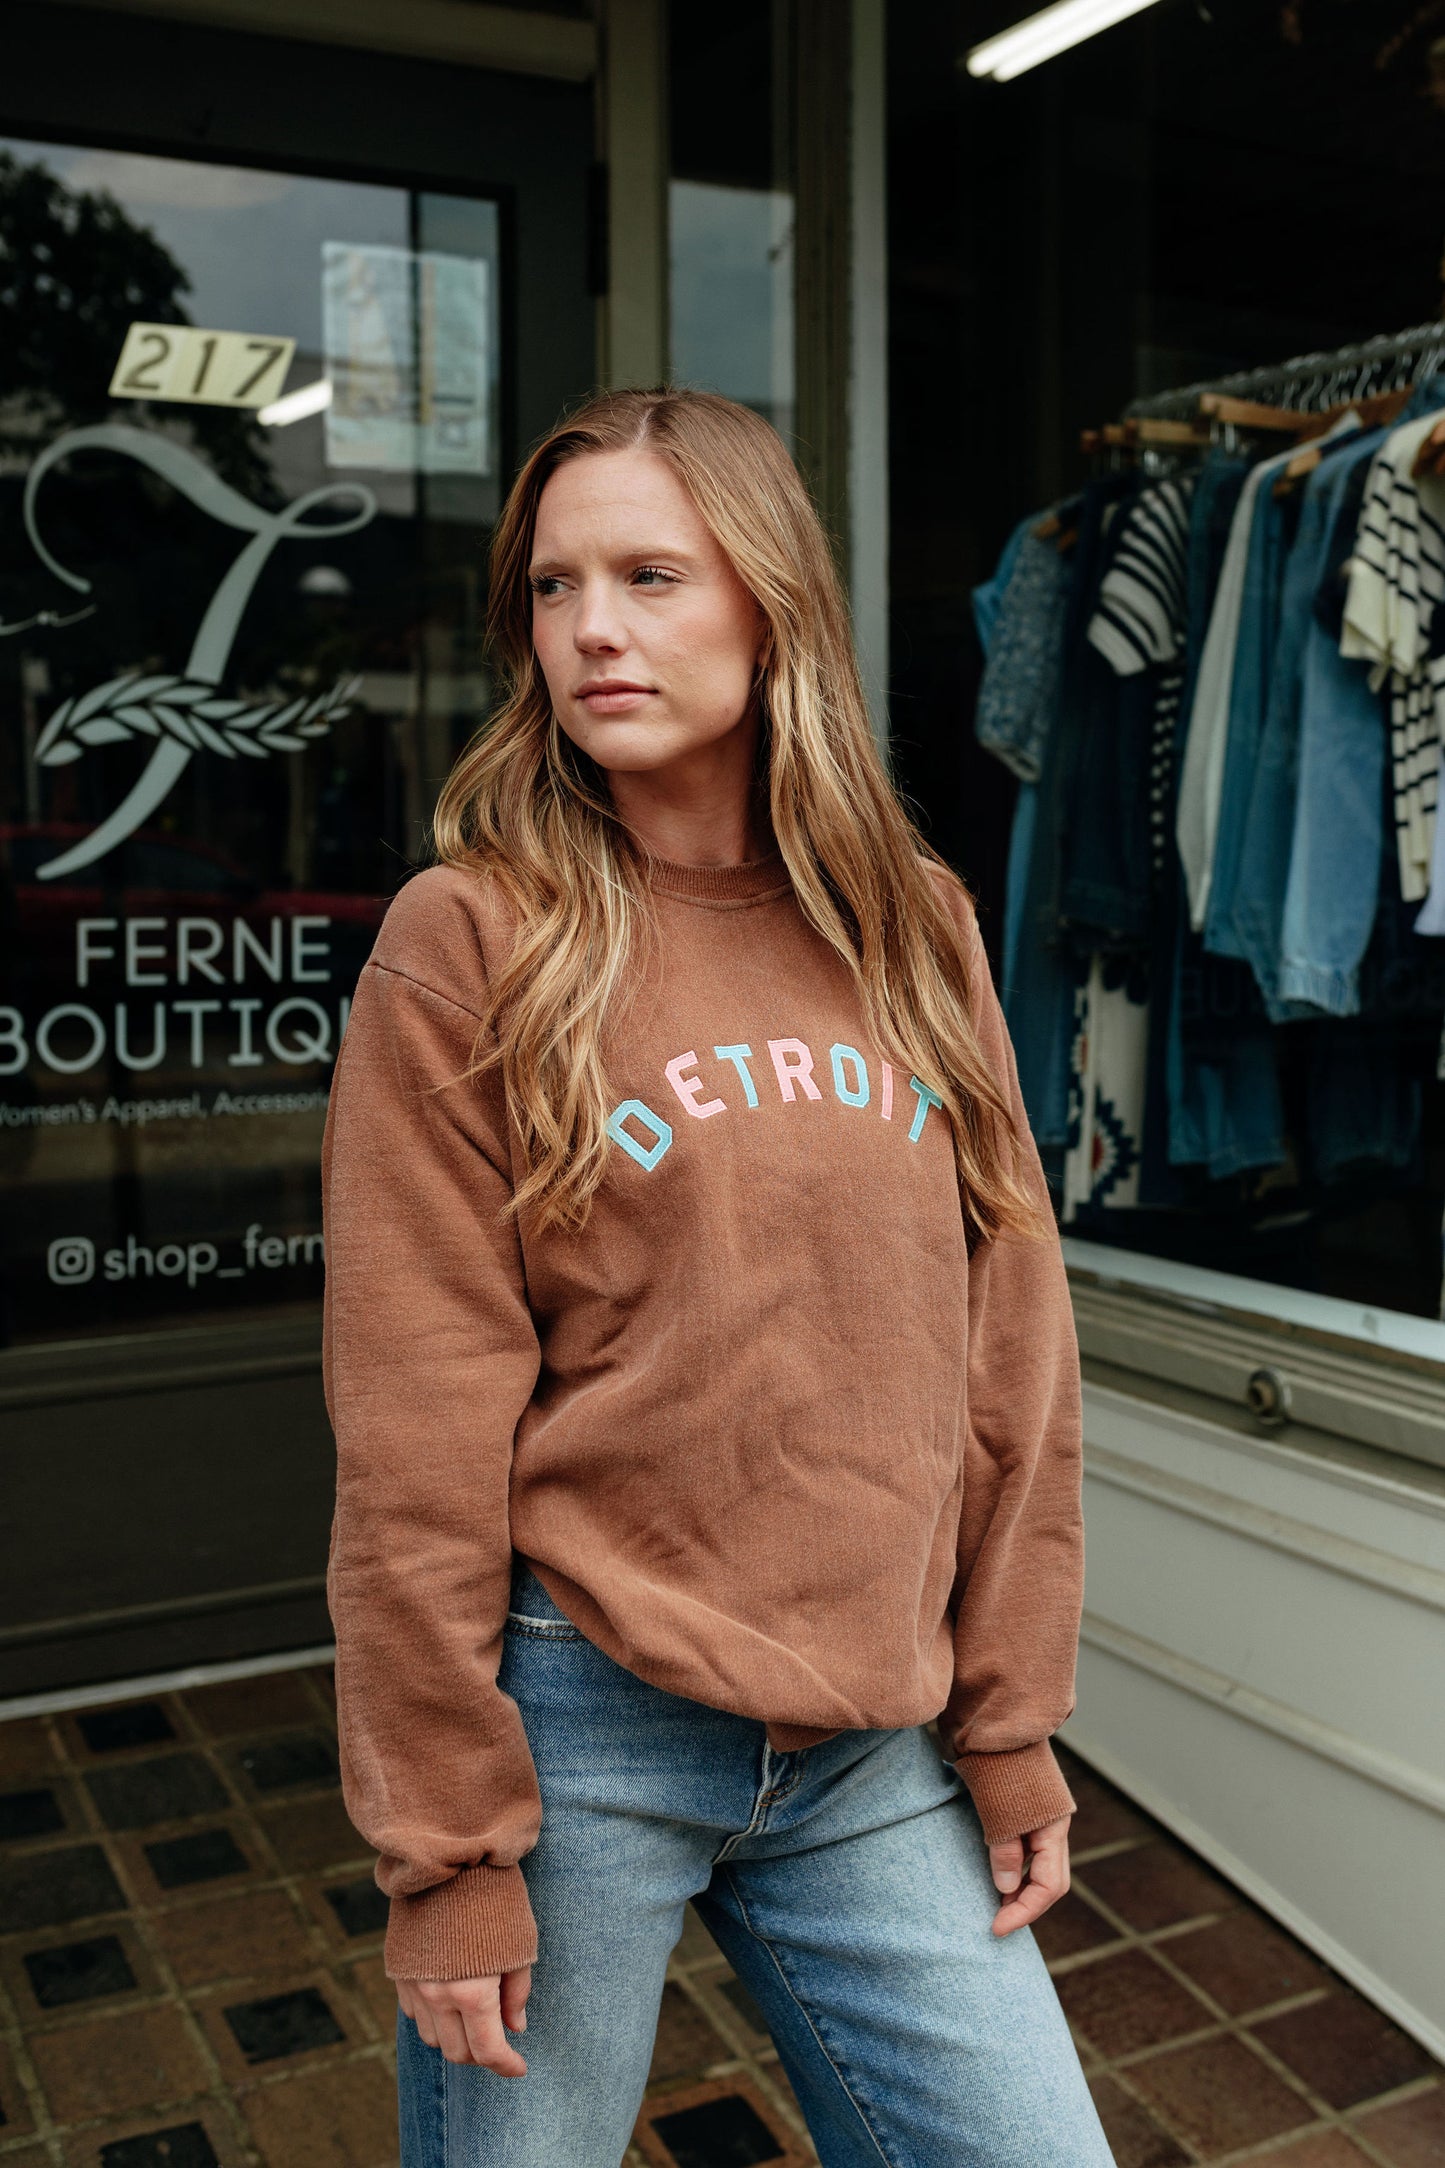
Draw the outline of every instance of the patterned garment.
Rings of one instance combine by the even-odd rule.
[[[1151,669],[1156,672],[1155,701],[1150,732],[1148,799],[1151,870],[1157,891],[1172,860],[1169,831],[1173,804],[1174,742],[1183,682],[1182,660],[1186,628],[1189,525],[1196,475],[1192,473],[1147,486],[1129,510],[1116,554],[1103,580],[1086,636],[1119,676],[1130,677]]]
[[[1421,901],[1428,893],[1436,807],[1436,778],[1445,694],[1445,664],[1433,655],[1436,621],[1445,598],[1445,487],[1435,478],[1416,479],[1412,472],[1416,453],[1441,416],[1433,412],[1396,428],[1381,447],[1371,467],[1352,559],[1341,643],[1342,655],[1372,663],[1374,686],[1388,685],[1391,725],[1391,761],[1401,892],[1406,901]]]
[[[1149,812],[1151,867],[1156,894],[1160,893],[1167,875],[1171,877],[1175,861],[1172,834],[1176,733],[1184,680],[1183,668],[1161,669],[1156,689],[1151,735],[1149,787]]]
[[[1095,952],[1087,980],[1076,989],[1070,1064],[1069,1123],[1064,1163],[1061,1220],[1072,1223],[1083,1206],[1135,1208],[1139,1200],[1139,1175],[1144,1121],[1149,1004],[1132,998],[1126,982],[1106,986],[1103,958]]]
[[[1176,660],[1182,649],[1185,619],[1187,561],[1190,507],[1196,478],[1193,474],[1153,484],[1142,492],[1129,511],[1114,559],[1101,583],[1095,612],[1088,629],[1088,640],[1122,677]]]
[[[1157,890],[1171,861],[1169,828],[1173,803],[1174,743],[1183,682],[1182,661],[1186,627],[1189,524],[1196,476],[1192,473],[1146,487],[1129,510],[1116,554],[1104,578],[1087,634],[1090,643],[1123,678],[1156,670],[1156,693],[1150,735],[1148,794],[1151,869]]]
[[[1437,818],[1432,851],[1428,894],[1424,904],[1414,920],[1413,931],[1418,935],[1445,937],[1445,826]],[[1445,744],[1438,752],[1436,772],[1436,802],[1438,806],[1441,795],[1441,772],[1445,767]]]
[[[1173,865],[1172,823],[1176,725],[1182,693],[1187,609],[1188,536],[1195,474],[1152,484],[1129,506],[1116,552],[1102,581],[1086,637],[1120,677],[1153,676],[1147,779],[1150,867],[1156,900]],[[1137,1207],[1147,1085],[1149,1003],[1132,997],[1126,976],[1112,969],[1106,985],[1104,958],[1096,951],[1086,980],[1077,988],[1070,1060],[1069,1127],[1064,1161],[1062,1219],[1071,1223],[1083,1207]]]
[[[1044,747],[1057,715],[1064,666],[1065,630],[1073,572],[1073,560],[1060,552],[1054,539],[1040,538],[1031,522],[1017,544],[1011,538],[1012,564],[1000,594],[991,606],[979,602],[990,590],[975,590],[974,606],[987,661],[976,710],[975,729],[979,743],[1026,783],[1037,782],[1042,769]]]
[[[1445,685],[1437,689],[1429,662],[1424,671],[1410,676],[1389,672],[1389,695],[1394,815],[1402,897],[1409,902],[1428,896],[1438,793],[1439,756],[1442,739],[1440,704]]]

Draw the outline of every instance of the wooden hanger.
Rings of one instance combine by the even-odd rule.
[[[1110,448],[1133,451],[1143,447],[1173,448],[1178,449],[1207,448],[1211,441],[1209,434],[1188,421],[1143,418],[1108,424],[1081,433],[1081,449],[1087,454]]]
[[[1334,411],[1341,412],[1352,410],[1357,413],[1366,428],[1388,425],[1398,419],[1413,394],[1414,384],[1408,385],[1348,402],[1345,407]]]
[[[1250,430],[1273,432],[1302,436],[1313,434],[1320,420],[1319,416],[1242,399],[1227,394],[1203,393],[1199,402],[1200,415],[1210,420]]]
[[[1059,554],[1065,554],[1077,541],[1078,529],[1077,520],[1070,526],[1055,512],[1048,515],[1036,525],[1033,531],[1035,537],[1041,541],[1054,540]]]
[[[1318,418],[1332,427],[1336,420],[1351,412],[1357,414],[1363,428],[1387,426],[1398,418],[1412,395],[1413,386],[1404,386],[1388,392],[1368,396],[1333,409]],[[1317,438],[1295,455],[1274,482],[1273,493],[1278,498],[1284,497],[1318,467],[1324,455],[1325,444]]]
[[[1206,448],[1211,441],[1209,433],[1190,421],[1147,419],[1126,421],[1124,425],[1131,442],[1162,447],[1191,448]]]
[[[1095,429],[1087,429],[1081,432],[1080,442],[1081,448],[1086,454],[1093,454],[1103,449],[1130,449],[1130,440],[1124,424],[1109,423]]]
[[[1324,448],[1321,442],[1315,439],[1294,455],[1280,475],[1275,478],[1273,485],[1273,493],[1276,498],[1286,497],[1303,480],[1318,467],[1323,457]]]

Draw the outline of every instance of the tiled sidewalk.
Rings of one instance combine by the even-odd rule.
[[[0,1726],[0,2168],[395,2168],[391,1995],[379,1958],[383,1906],[339,1801],[329,1676],[314,1670],[198,1688],[140,1703]],[[1107,1786],[1071,1764],[1081,1811],[1075,1828],[1076,1890],[1040,1929],[1122,2168],[1250,2161],[1276,2168],[1445,2168],[1445,2089],[1430,2057]],[[629,2162],[662,2168],[783,2167],[815,2160],[775,2056],[740,1985],[692,1914],[666,1990],[648,2099]]]

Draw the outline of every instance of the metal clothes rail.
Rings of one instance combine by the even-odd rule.
[[[1327,351],[1305,354],[1283,362],[1177,388],[1135,400],[1126,410],[1125,420],[1188,420],[1197,416],[1201,396],[1217,393],[1303,412],[1318,411],[1403,385],[1445,362],[1445,319]]]

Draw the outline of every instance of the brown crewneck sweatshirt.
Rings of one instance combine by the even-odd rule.
[[[516,1551],[572,1621],[613,1659],[658,1688],[764,1721],[775,1749],[797,1749],[846,1728],[905,1727],[937,1717],[992,1842],[1036,1827],[1073,1806],[1047,1741],[1072,1708],[1082,1566],[1079,1359],[1060,1244],[1003,1234],[969,1255],[947,1124],[928,1086],[880,1059],[846,967],[805,922],[780,857],[708,869],[650,862],[660,940],[608,1048],[614,1160],[580,1236],[505,1216],[518,1165],[499,1071],[460,1083],[509,937],[506,913],[485,877],[439,867],[416,876],[391,905],[359,984],[334,1081],[323,1156],[327,1270],[324,1380],[339,1453],[330,1578],[345,1798],[392,1902],[386,1968],[396,1978],[458,1978],[530,1963],[536,1936],[519,1861],[539,1835],[539,1790],[518,1710],[495,1685]],[[969,943],[980,1040],[1025,1127],[1013,1056],[967,893],[941,875]],[[1046,1193],[1030,1138],[1028,1176]]]

